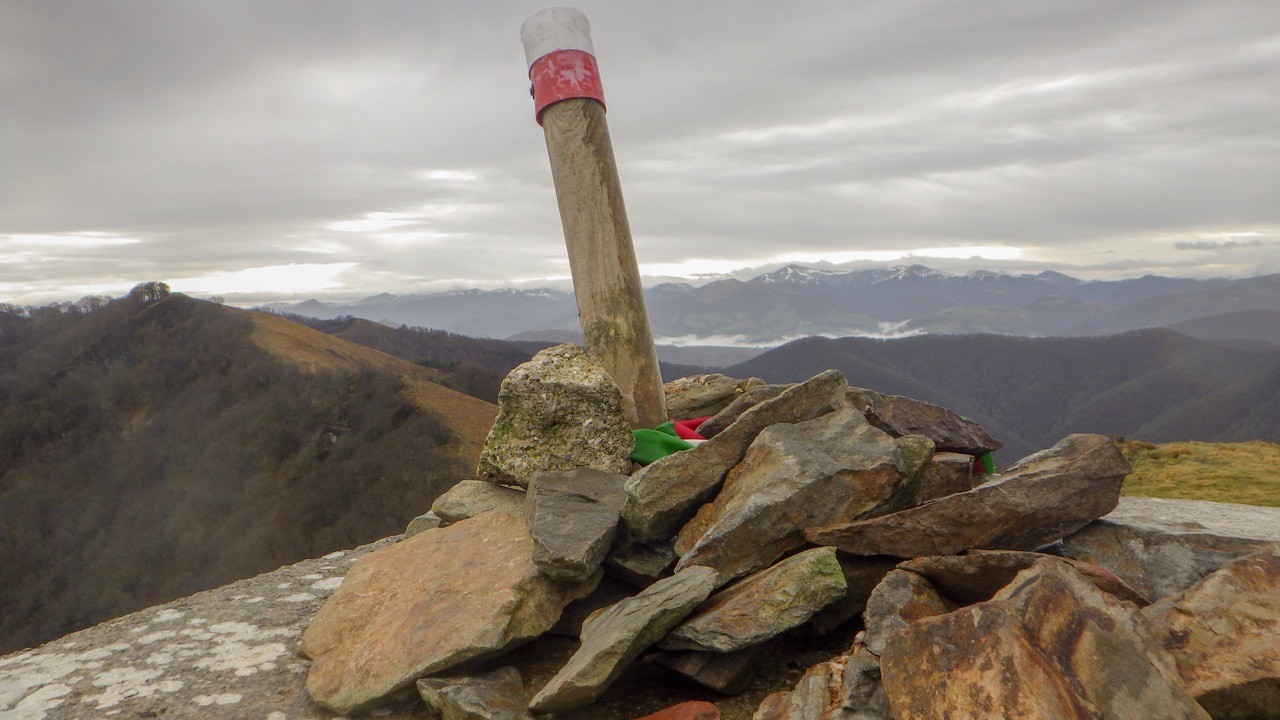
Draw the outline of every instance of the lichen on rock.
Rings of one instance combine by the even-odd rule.
[[[629,474],[634,439],[624,414],[621,391],[605,370],[590,360],[577,345],[565,344],[542,350],[528,362],[517,367],[503,380],[499,394],[499,413],[483,447],[477,470],[479,479],[524,487],[536,472],[589,468],[617,474]]]

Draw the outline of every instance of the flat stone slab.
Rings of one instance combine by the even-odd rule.
[[[163,718],[167,720],[214,720],[248,718],[259,720],[332,720],[334,715],[311,702],[303,686],[310,663],[295,653],[300,634],[322,603],[337,589],[352,564],[370,551],[391,545],[395,538],[313,559],[132,614],[68,635],[38,648],[0,657],[0,716],[8,720],[83,720],[87,718]],[[413,708],[394,708],[385,718],[400,720],[424,718],[426,714]]]
[[[1122,483],[1131,468],[1109,437],[1093,434],[1072,434],[1050,448],[1024,458],[995,479],[966,492],[949,495],[906,510],[855,523],[808,529],[804,535],[814,544],[831,545],[855,555],[891,555],[905,558],[952,554],[973,548],[990,549],[1033,550],[1046,543],[1058,540],[1116,508]]]
[[[772,425],[762,430],[739,464],[727,475],[722,491],[681,530],[676,543],[676,552],[684,551],[676,571],[696,564],[715,568],[725,581],[767,567],[788,551],[804,545],[806,528],[849,522],[892,509],[900,487],[929,459],[908,449],[916,443],[906,438],[896,440],[867,423],[864,417],[853,408],[842,408],[810,421]],[[928,440],[917,438],[925,444],[927,455],[933,450]]]
[[[588,618],[583,628],[581,646],[565,666],[533,698],[530,708],[536,712],[560,712],[588,705],[615,680],[632,660],[664,635],[710,595],[716,584],[716,573],[709,568],[695,567],[659,581],[636,596],[613,605]]]
[[[661,648],[675,650],[694,650],[727,653],[759,644],[803,623],[824,607],[845,596],[846,584],[834,548],[813,548],[783,560],[736,583],[711,597],[658,644]]]
[[[534,543],[525,520],[492,511],[447,527],[431,530],[362,558],[351,570],[342,588],[326,602],[302,636],[301,651],[313,660],[306,687],[315,701],[343,715],[378,707],[423,676],[446,672],[465,663],[486,659],[539,636],[554,626],[566,604],[594,590],[594,582],[581,585],[557,584],[541,573],[533,561]]]
[[[1123,497],[1113,511],[1064,539],[1064,551],[1071,557],[1100,565],[1115,573],[1150,599],[1155,600],[1181,592],[1235,558],[1248,554],[1270,543],[1280,542],[1280,508],[1274,508],[1204,501],[1134,497]]]
[[[840,406],[847,383],[839,371],[828,370],[748,410],[724,431],[692,449],[669,455],[645,467],[631,476],[626,485],[627,497],[622,513],[628,535],[643,542],[663,541],[672,537],[692,516],[699,507],[716,493],[729,470],[741,461],[749,446],[764,429],[777,423],[797,423],[824,415]]]

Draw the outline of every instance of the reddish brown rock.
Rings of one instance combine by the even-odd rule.
[[[1158,602],[1143,611],[1161,644],[1172,653],[1182,678],[1203,707],[1216,719],[1280,718],[1280,545],[1273,545],[1231,562],[1178,595]]]
[[[867,649],[878,656],[883,654],[887,638],[892,632],[925,618],[945,614],[955,609],[955,605],[948,599],[941,596],[930,582],[916,573],[898,569],[891,572],[878,584],[869,597],[864,615],[866,631],[864,642]]]
[[[640,718],[637,720],[720,720],[720,712],[716,705],[703,701],[688,701]]]
[[[727,429],[711,439],[691,449],[664,457],[633,474],[626,484],[627,498],[621,513],[629,536],[642,542],[667,541],[718,490],[727,472],[741,461],[748,447],[762,430],[777,423],[795,423],[821,416],[842,405],[846,382],[844,376],[837,371],[829,370],[791,388],[774,398],[751,408]]]
[[[999,477],[968,492],[951,495],[889,515],[850,524],[813,528],[804,534],[813,543],[833,546],[856,555],[891,555],[905,558],[952,554],[974,548],[1030,550],[1063,537],[1117,507],[1121,483],[1131,469],[1111,439],[1102,435],[1070,435],[1052,448],[1024,458]]]
[[[974,550],[962,555],[925,557],[902,562],[898,567],[921,575],[947,597],[963,605],[967,605],[988,600],[1011,582],[1018,574],[1046,556],[1039,553],[1024,551],[1006,551]],[[1119,599],[1132,602],[1141,607],[1148,605],[1148,600],[1113,573],[1097,565],[1071,560],[1066,561],[1101,590]]]
[[[918,504],[957,493],[971,490],[976,485],[973,470],[974,456],[951,452],[936,452],[929,466],[925,470],[916,499]]]
[[[938,451],[980,455],[1000,449],[1004,444],[991,437],[980,425],[945,408],[907,397],[883,394],[862,388],[850,388],[847,394],[850,404],[864,413],[873,425],[896,437],[917,434],[933,439]]]
[[[992,600],[919,621],[891,633],[880,661],[884,685],[896,720],[935,720],[939,718],[1018,718],[1022,720],[1096,720],[1100,718],[1186,719],[1207,720],[1208,716],[1182,684],[1172,659],[1151,635],[1135,609],[1100,591],[1066,562],[1047,557],[1025,571]]]
[[[493,510],[447,527],[425,532],[360,558],[303,634],[300,651],[313,660],[307,680],[307,690],[320,705],[344,715],[374,707],[423,676],[494,655],[544,633],[555,623],[566,603],[591,591],[593,584],[565,587],[543,576],[533,561],[533,541],[525,521]]]

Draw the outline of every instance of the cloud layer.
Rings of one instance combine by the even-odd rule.
[[[929,255],[920,249],[983,248],[975,265],[1059,269],[1091,278],[1153,273],[1236,276],[1280,272],[1280,93],[1280,16],[1270,1],[1050,2],[1026,0],[973,4],[922,1],[622,3],[578,2],[591,20],[610,110],[610,125],[641,265],[660,273],[750,267],[795,256],[834,261]],[[0,301],[33,302],[91,292],[120,292],[141,279],[166,279],[178,289],[256,300],[278,295],[362,295],[562,278],[568,273],[541,131],[533,122],[518,29],[542,3],[391,0],[370,4],[331,0],[195,3],[87,3],[59,0],[15,0],[0,7]]]

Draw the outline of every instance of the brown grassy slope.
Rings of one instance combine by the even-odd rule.
[[[431,370],[281,320],[176,295],[149,304],[119,301],[89,314],[46,313],[34,318],[5,318],[0,346],[0,609],[0,653],[36,644],[115,616],[298,561],[394,534],[453,484],[470,476],[496,407],[431,383]]]
[[[1236,443],[1177,442],[1158,445],[1140,441],[1121,443],[1121,448],[1135,470],[1126,480],[1122,491],[1124,495],[1203,500],[1280,507],[1280,445],[1263,441]]]
[[[251,337],[255,344],[272,354],[313,373],[322,368],[352,372],[378,370],[393,374],[404,382],[404,395],[418,407],[435,411],[444,417],[456,435],[456,441],[451,444],[459,456],[473,463],[478,460],[480,449],[496,415],[497,407],[492,404],[439,385],[442,373],[367,347],[332,336],[269,313],[251,312],[254,325]]]

